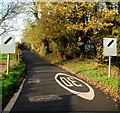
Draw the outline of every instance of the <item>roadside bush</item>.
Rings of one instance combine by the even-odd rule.
[[[22,76],[24,71],[25,71],[26,66],[26,62],[25,61],[21,61],[18,65],[15,70],[13,69],[12,68],[8,75],[4,74],[6,73],[3,74],[2,83],[2,98],[4,101],[7,97],[7,96],[11,94],[11,91],[13,91],[15,87],[19,84],[20,84],[21,80],[22,82],[23,77],[24,76]]]

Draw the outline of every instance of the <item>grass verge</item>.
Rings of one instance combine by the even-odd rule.
[[[75,74],[79,77],[82,78],[87,81],[91,84],[95,85],[97,87],[102,89],[105,93],[109,94],[113,97],[115,101],[120,101],[119,89],[120,85],[119,83],[118,76],[120,72],[118,67],[112,66],[111,67],[111,77],[108,77],[108,71],[107,73],[108,69],[106,68],[108,68],[106,64],[101,64],[96,62],[95,60],[91,59],[86,59],[82,60],[79,58],[75,58],[75,59],[64,61],[57,62],[57,65]]]
[[[11,67],[10,71],[8,75],[5,74],[7,73],[3,73],[2,79],[1,83],[2,81],[2,94],[3,108],[5,105],[12,96],[13,96],[14,92],[16,92],[16,91],[18,87],[21,83],[24,77],[24,75],[26,68],[26,62],[23,60],[21,60],[18,64],[18,65]]]

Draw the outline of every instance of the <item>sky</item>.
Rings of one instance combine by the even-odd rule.
[[[25,28],[27,16],[26,13],[22,13],[20,14],[14,18],[10,19],[5,21],[6,25],[9,25],[13,27],[13,29],[17,29],[13,31],[11,31],[9,33],[9,35],[15,35],[16,41],[17,42],[21,42],[22,34],[23,29]],[[15,2],[15,0],[4,0],[5,3],[11,2],[11,1]],[[1,27],[0,28],[0,33],[4,32],[3,31]],[[3,0],[0,0],[1,3]],[[1,40],[0,42],[1,44]]]
[[[22,35],[22,31],[25,27],[25,23],[24,20],[23,15],[19,15],[19,17],[13,19],[8,21],[9,24],[12,24],[13,28],[14,30],[14,28],[18,30],[12,31],[11,32],[10,30],[9,35],[15,35],[16,41],[17,42],[21,42]],[[2,31],[4,30],[0,29],[0,33],[2,33]]]

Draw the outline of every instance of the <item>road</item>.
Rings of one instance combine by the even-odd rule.
[[[76,78],[75,75],[72,74],[54,65],[44,61],[32,53],[24,49],[23,53],[24,57],[26,60],[28,65],[28,69],[26,79],[22,90],[18,98],[10,112],[10,113],[21,112],[21,113],[26,112],[44,113],[45,111],[48,112],[52,113],[56,111],[56,112],[65,113],[63,112],[72,113],[76,112],[87,113],[91,112],[89,113],[97,112],[101,113],[103,112],[107,113],[109,112],[113,113],[117,113],[118,109],[118,108],[112,98],[104,93],[99,89],[95,88],[94,86],[87,83],[81,79]]]

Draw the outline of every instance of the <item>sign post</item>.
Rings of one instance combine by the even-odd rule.
[[[116,38],[103,38],[103,52],[104,56],[109,56],[109,60],[108,71],[108,77],[110,77],[111,71],[110,67],[111,63],[111,56],[116,56],[117,54],[117,42]]]
[[[10,54],[8,52],[7,59],[7,75],[9,73],[10,61]]]
[[[3,35],[2,34],[1,41],[1,53],[3,54],[7,54],[7,75],[9,73],[10,59],[10,53],[15,53],[15,38],[12,34],[11,36],[7,34]]]
[[[110,66],[111,68],[111,56],[109,56],[109,62],[108,73],[108,77],[110,77],[111,71]]]

